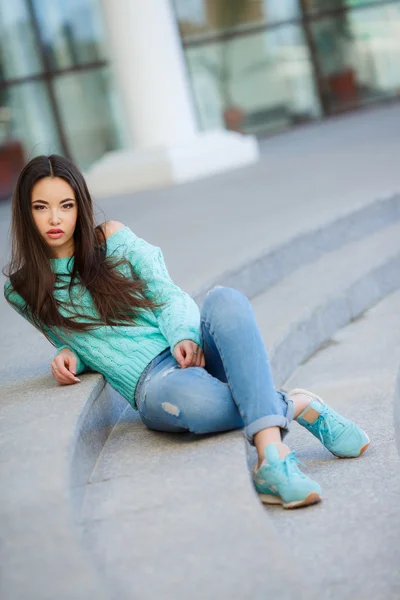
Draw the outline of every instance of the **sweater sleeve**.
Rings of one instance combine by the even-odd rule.
[[[4,295],[7,301],[14,310],[23,317],[37,329],[42,332],[36,325],[30,317],[26,308],[26,304],[22,297],[13,289],[11,282],[7,280],[4,286]],[[72,351],[77,358],[76,373],[77,375],[84,372],[85,370],[89,370],[80,357],[73,349],[63,343],[53,332],[50,328],[46,327],[44,328],[51,342],[58,350],[55,356],[63,349],[68,349]]]
[[[161,332],[168,342],[172,351],[178,342],[188,339],[193,341],[200,346],[202,346],[199,308],[193,299],[173,282],[167,270],[161,249],[136,236],[129,228],[124,227],[124,235],[125,255],[133,266],[137,275],[146,281],[149,298],[164,304],[161,308],[154,311]]]

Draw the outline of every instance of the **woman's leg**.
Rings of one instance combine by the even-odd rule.
[[[272,442],[276,443],[282,457],[289,452],[287,446],[281,443],[281,435],[285,436],[288,431],[290,422],[294,415],[293,402],[284,394],[275,390],[266,350],[249,299],[238,291],[230,288],[216,287],[206,296],[201,313],[201,319],[206,365],[208,372],[228,384],[245,426],[245,434],[248,440],[256,446],[260,464],[263,460],[265,447]]]
[[[205,300],[201,316],[206,363],[208,371],[217,377],[224,377],[228,383],[245,425],[245,431],[249,441],[254,440],[258,453],[260,466],[263,460],[265,448],[272,442],[277,445],[281,459],[290,451],[284,444],[279,444],[281,431],[283,436],[287,433],[288,423],[294,417],[324,444],[335,456],[356,457],[364,453],[369,444],[369,437],[359,426],[338,414],[313,393],[303,390],[292,390],[287,396],[275,390],[265,349],[250,303],[244,295],[233,289],[220,287],[212,290]]]
[[[228,384],[214,377],[201,367],[193,367],[181,369],[175,358],[170,353],[163,361],[149,371],[139,392],[136,397],[137,406],[142,420],[150,429],[168,432],[182,432],[189,431],[196,434],[203,434],[219,432],[242,428],[244,424],[234,401]]]
[[[276,391],[265,347],[250,303],[246,296],[234,289],[218,287],[207,295],[201,313],[201,319],[206,365],[209,371],[216,376],[225,373],[226,379],[245,426],[245,434],[248,440],[256,446],[259,459],[258,467],[253,474],[254,484],[263,502],[270,504],[280,503],[286,508],[293,508],[318,502],[321,498],[321,490],[319,485],[300,471],[295,453],[282,443],[280,438],[288,432],[290,422],[294,415],[294,403],[286,395]]]
[[[190,431],[199,434],[229,430],[244,426],[247,439],[256,445],[261,462],[265,450],[265,460],[254,473],[254,484],[263,502],[276,504],[281,503],[286,509],[320,501],[320,487],[298,469],[295,453],[285,453],[281,443],[281,433],[286,434],[294,412],[293,403],[274,388],[266,352],[248,299],[238,291],[226,288],[217,288],[206,297],[201,314],[203,345],[206,361],[206,369],[195,367],[181,369],[174,357],[170,354],[147,373],[137,395],[136,401],[143,422],[151,429],[174,432]]]
[[[266,353],[248,299],[238,291],[227,288],[216,288],[206,297],[201,316],[201,326],[206,365],[205,369],[197,367],[181,369],[174,357],[170,354],[149,372],[136,399],[142,420],[150,428],[165,431],[189,431],[199,434],[231,430],[245,427],[248,440],[253,443],[253,435],[263,434],[266,426],[272,434],[268,441],[281,442],[280,426],[287,431],[294,412],[293,403],[282,393],[274,389]],[[247,335],[247,347],[240,348],[240,341]],[[240,407],[232,392],[232,387],[238,391]]]

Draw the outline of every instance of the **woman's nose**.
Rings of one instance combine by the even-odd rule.
[[[50,218],[50,222],[56,224],[58,224],[60,220],[57,214],[55,213],[51,213]]]

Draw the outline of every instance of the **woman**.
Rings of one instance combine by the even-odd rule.
[[[136,236],[129,228],[113,220],[95,228],[92,200],[82,175],[74,164],[59,155],[34,157],[23,169],[17,182],[12,209],[12,255],[4,294],[9,303],[43,333],[58,349],[51,366],[53,376],[60,385],[72,385],[80,381],[76,376],[88,370],[97,371],[139,411],[143,423],[151,429],[168,432],[190,431],[199,434],[244,428],[245,437],[257,448],[258,462],[253,474],[255,487],[263,502],[290,508],[316,503],[321,499],[320,486],[300,471],[296,456],[282,440],[288,431],[290,421],[294,418],[314,435],[335,455],[341,457],[359,457],[369,445],[368,436],[356,425],[336,413],[317,396],[301,389],[286,394],[275,390],[265,349],[250,303],[244,295],[233,289],[217,287],[208,294],[200,313],[193,299],[173,283],[165,266],[161,250]]]

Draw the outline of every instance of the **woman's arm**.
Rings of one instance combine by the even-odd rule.
[[[161,249],[136,236],[128,227],[124,227],[121,223],[114,222],[117,228],[124,228],[122,241],[118,254],[122,254],[129,260],[138,276],[146,281],[150,297],[156,301],[164,303],[161,308],[154,310],[160,330],[169,343],[172,351],[176,344],[183,340],[191,340],[201,347],[200,318],[200,313],[197,305],[193,299],[173,282],[166,267]]]
[[[145,255],[136,268],[138,275],[146,281],[151,297],[160,302],[164,303],[160,309],[156,309],[155,312],[161,332],[168,341],[172,352],[176,344],[184,340],[191,340],[201,347],[200,318],[199,308],[193,299],[173,282],[167,270],[161,249],[148,244]]]
[[[26,304],[22,297],[14,290],[10,280],[7,280],[4,286],[4,295],[7,301],[13,309],[42,333],[43,333],[31,319],[26,308]],[[89,370],[77,353],[72,349],[66,345],[52,332],[50,328],[45,327],[46,334],[51,342],[58,350],[55,356],[56,356],[64,349],[69,349],[77,357],[76,373],[77,375],[87,370]]]

